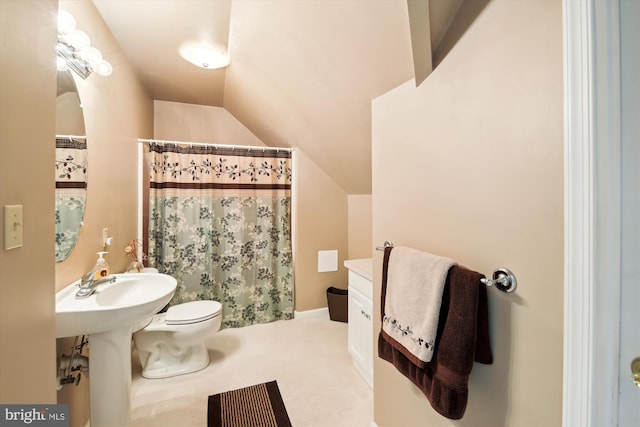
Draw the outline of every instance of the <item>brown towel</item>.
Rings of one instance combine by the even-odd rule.
[[[480,282],[483,275],[460,266],[453,266],[449,272],[443,295],[434,358],[421,369],[413,363],[380,333],[378,339],[378,353],[379,357],[392,363],[396,369],[413,382],[425,395],[434,409],[443,416],[452,419],[460,419],[464,415],[468,397],[468,380],[474,361],[490,365],[493,361],[489,337],[488,310],[486,286]],[[381,302],[381,313],[384,313],[388,260],[392,247],[385,248],[383,267]]]

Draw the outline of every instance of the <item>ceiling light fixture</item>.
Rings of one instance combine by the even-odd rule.
[[[76,24],[75,20],[71,14],[64,10],[59,10],[58,15],[58,39],[57,48],[58,64],[57,66],[59,70],[63,69],[67,67],[75,72],[85,80],[93,71],[102,76],[109,76],[112,72],[112,66],[108,61],[104,60],[100,51],[96,48],[90,46],[91,42],[89,36],[85,33],[75,28]]]
[[[207,43],[189,42],[185,42],[179,47],[179,52],[182,57],[189,62],[199,67],[206,69],[217,69],[225,67],[230,64],[230,59],[227,54]]]

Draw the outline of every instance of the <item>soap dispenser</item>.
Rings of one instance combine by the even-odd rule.
[[[97,260],[94,268],[95,272],[94,279],[97,280],[101,278],[105,277],[109,275],[109,266],[103,256],[109,252],[101,252],[96,252],[99,256]]]

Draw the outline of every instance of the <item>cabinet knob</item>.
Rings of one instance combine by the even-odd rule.
[[[632,378],[633,382],[639,387],[640,387],[640,357],[638,357],[633,360],[631,364]]]

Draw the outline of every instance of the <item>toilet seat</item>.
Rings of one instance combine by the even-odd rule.
[[[218,301],[202,300],[183,303],[170,307],[165,314],[165,321],[167,325],[187,325],[206,321],[219,315],[222,309],[222,305]]]

